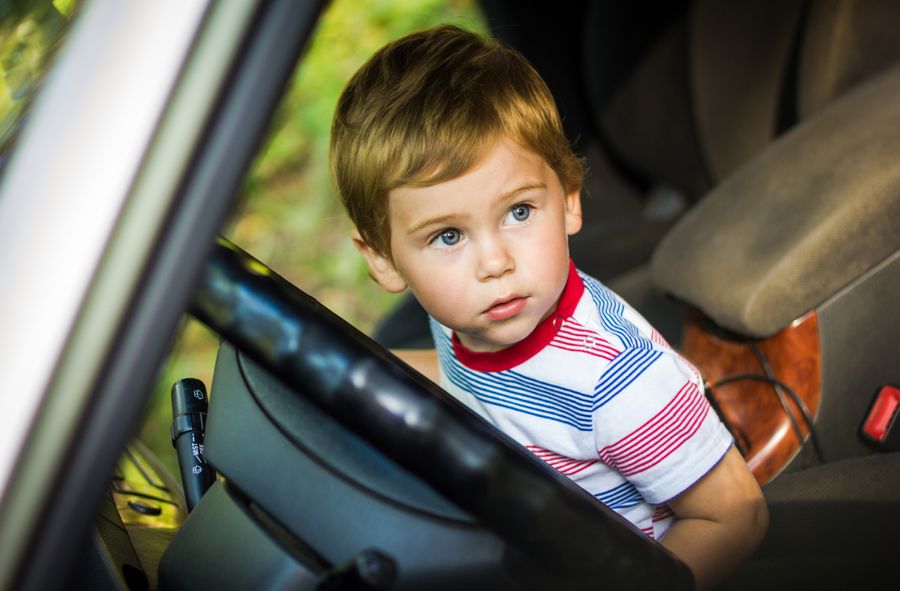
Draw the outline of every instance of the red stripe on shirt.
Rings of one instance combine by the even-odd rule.
[[[705,408],[701,408],[703,404],[699,403],[687,409],[679,416],[678,421],[673,427],[672,432],[677,436],[666,441],[664,445],[659,445],[654,454],[644,454],[623,467],[630,474],[638,473],[650,468],[662,461],[678,448],[696,432],[706,415]]]
[[[608,360],[613,359],[621,352],[608,341],[595,332],[585,328],[567,318],[549,345],[553,347],[573,352],[583,353]]]
[[[618,441],[598,451],[600,458],[626,476],[630,476],[652,468],[674,452],[697,431],[707,415],[709,408],[707,401],[692,382],[687,382],[664,408],[638,428]]]
[[[656,329],[651,327],[650,340],[667,348],[671,349],[671,347],[666,340]]]
[[[563,474],[570,477],[581,472],[599,460],[576,460],[540,447],[529,444],[526,448],[548,464]]]
[[[652,521],[655,522],[661,521],[674,516],[674,513],[671,508],[667,505],[661,505],[656,507],[652,516]]]
[[[616,459],[618,468],[622,473],[631,475],[641,472],[654,466],[667,457],[679,447],[696,431],[705,416],[705,410],[702,406],[702,401],[698,401],[689,405],[682,405],[676,412],[671,414],[665,424],[659,424],[641,439],[634,442],[634,446],[626,451],[620,449]]]

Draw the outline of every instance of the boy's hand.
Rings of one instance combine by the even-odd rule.
[[[689,489],[668,503],[678,518],[660,542],[687,564],[693,572],[698,589],[707,589],[720,582],[737,566],[752,554],[763,538],[768,527],[768,512],[761,490],[739,452],[732,446],[720,463],[708,474]]]

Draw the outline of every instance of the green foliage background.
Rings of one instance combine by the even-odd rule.
[[[355,70],[383,44],[412,31],[443,23],[454,23],[472,31],[486,32],[486,26],[474,0],[335,0],[326,10],[273,123],[270,139],[253,167],[243,189],[240,208],[223,234],[364,332],[368,332],[398,298],[383,291],[368,278],[365,266],[349,239],[350,226],[330,183],[328,168],[328,144],[331,119],[341,89]],[[138,435],[176,475],[177,465],[169,438],[171,411],[169,393],[172,383],[183,377],[198,377],[210,387],[217,339],[199,323],[186,318],[184,327],[163,370]]]

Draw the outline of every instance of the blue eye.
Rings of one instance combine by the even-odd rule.
[[[530,217],[533,210],[533,206],[526,204],[517,204],[511,208],[507,216],[507,223],[520,223],[525,221]]]
[[[435,236],[431,243],[438,247],[448,247],[456,245],[461,239],[461,232],[456,229],[445,229]]]

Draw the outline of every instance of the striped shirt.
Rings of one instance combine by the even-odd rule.
[[[440,363],[440,385],[463,403],[653,538],[660,539],[675,518],[665,503],[691,487],[718,463],[733,443],[731,437],[706,400],[699,371],[674,351],[640,314],[599,282],[572,267],[556,311],[525,339],[499,352],[485,353],[467,350],[451,330],[430,319]]]

